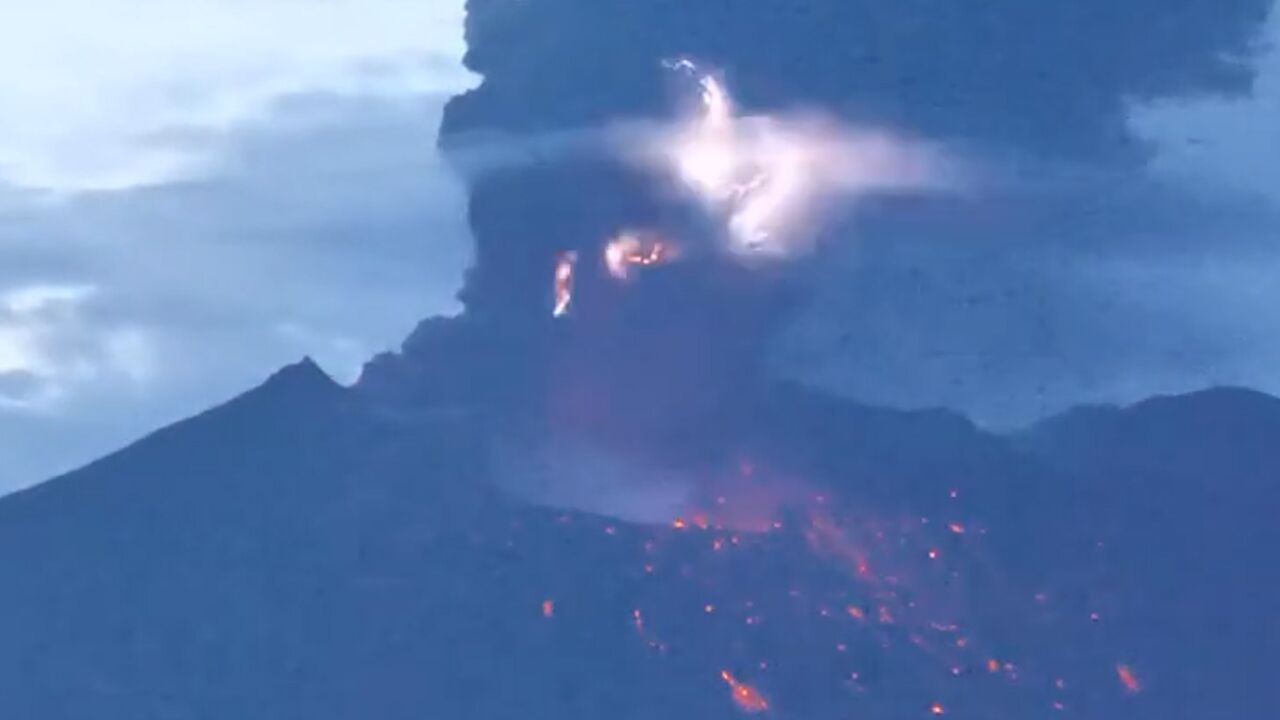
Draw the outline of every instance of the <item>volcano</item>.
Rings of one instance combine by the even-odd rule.
[[[923,184],[878,178],[916,145],[891,134],[868,156],[852,124],[885,123],[907,136],[1008,143],[1026,152],[1129,167],[1138,161],[1122,110],[1129,97],[1241,91],[1251,72],[1236,60],[1268,4],[1262,0],[1182,0],[1178,22],[1145,26],[1142,15],[1099,0],[1055,6],[1034,17],[1016,0],[965,10],[867,0],[637,3],[631,0],[470,0],[467,63],[484,81],[448,105],[440,147],[463,168],[473,144],[498,135],[517,145],[571,135],[576,149],[498,163],[468,178],[476,260],[462,291],[463,313],[424,321],[396,352],[373,357],[353,386],[339,386],[309,359],[281,370],[256,389],[69,474],[0,501],[0,718],[219,718],[739,718],[1255,717],[1278,700],[1268,676],[1280,648],[1275,562],[1280,400],[1243,389],[1218,389],[1120,407],[1083,407],[1014,433],[994,434],[952,411],[879,409],[778,378],[769,351],[806,297],[806,274],[823,260],[821,239],[790,245],[783,207],[804,190],[866,190],[826,155],[857,163],[910,212]],[[678,98],[691,73],[704,108],[685,133]],[[823,112],[823,123],[802,123],[788,113],[807,104]]]
[[[951,413],[879,410],[779,387],[759,416],[791,419],[789,435],[773,438],[772,458],[793,458],[792,470],[835,479],[819,498],[799,498],[767,528],[736,530],[694,515],[659,525],[531,505],[492,488],[481,420],[447,404],[412,415],[389,407],[364,387],[342,388],[305,360],[221,407],[170,427],[81,470],[1,500],[0,703],[6,717],[550,717],[735,717],[743,713],[795,717],[926,717],[938,709],[953,717],[1201,717],[1243,714],[1274,699],[1264,674],[1275,656],[1274,512],[1280,401],[1247,391],[1220,390],[1119,408],[1084,408],[1011,437],[991,436]]]

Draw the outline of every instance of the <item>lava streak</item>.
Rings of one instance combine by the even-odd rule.
[[[739,681],[727,670],[721,670],[721,677],[730,688],[733,701],[743,711],[749,713],[759,713],[768,710],[769,705],[766,699],[752,686]]]
[[[565,251],[558,256],[555,268],[553,282],[554,304],[553,317],[561,317],[567,313],[572,302],[574,285],[574,272],[578,257],[575,251]]]

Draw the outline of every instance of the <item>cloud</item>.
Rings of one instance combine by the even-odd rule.
[[[446,111],[440,142],[449,150],[478,133],[544,137],[626,121],[668,118],[676,111],[668,60],[685,56],[722,71],[745,113],[814,108],[858,123],[1031,157],[1110,165],[1141,156],[1127,113],[1133,101],[1201,94],[1247,94],[1252,78],[1251,56],[1271,0],[1189,0],[1118,4],[1106,0],[1028,5],[1020,0],[1000,0],[977,7],[869,0],[809,0],[797,3],[666,3],[654,8],[625,2],[472,0],[468,7],[466,64],[484,77],[481,86],[453,98]],[[675,224],[689,232],[688,211],[653,191],[651,183],[596,159],[543,157],[525,168],[494,173],[471,183],[472,216],[479,260],[464,295],[477,310],[512,312],[542,305],[549,259],[565,248],[593,251],[601,238],[642,221]]]
[[[0,293],[0,379],[0,407],[38,412],[52,412],[83,384],[97,382],[123,382],[140,387],[149,377],[154,363],[150,338],[139,328],[112,323],[94,323],[92,316],[99,289],[91,285],[69,284],[30,284],[16,287]]]
[[[238,394],[284,363],[311,354],[338,379],[352,380],[366,357],[399,341],[421,316],[456,311],[455,292],[470,255],[463,218],[465,199],[434,149],[434,130],[445,96],[474,82],[460,64],[463,0],[54,0],[9,8],[0,27],[0,293],[7,293],[0,314],[0,491],[30,483],[98,456],[149,430]]]
[[[723,69],[748,112],[813,105],[852,119],[942,138],[1008,145],[1057,157],[1128,157],[1138,151],[1126,120],[1130,102],[1200,94],[1243,95],[1249,90],[1252,73],[1249,60],[1272,0],[1133,0],[1123,3],[1101,0],[1028,4],[1019,0],[990,0],[979,5],[910,0],[888,3],[877,0],[823,0],[640,4],[614,1],[474,0],[469,4],[466,63],[486,81],[454,102],[445,130],[500,130],[533,133],[663,112],[667,93],[659,63],[683,55]]]
[[[89,285],[60,285],[43,284],[24,286],[8,292],[0,297],[0,304],[8,314],[15,316],[25,316],[38,315],[50,310],[65,307],[73,307],[83,302],[96,292],[96,288]]]
[[[1224,187],[1240,192],[1258,194],[1280,205],[1280,103],[1280,12],[1274,9],[1265,36],[1266,53],[1258,60],[1259,75],[1254,92],[1248,97],[1229,99],[1177,99],[1142,105],[1134,108],[1133,121],[1138,133],[1158,145],[1154,164],[1158,171],[1181,182],[1220,190]]]
[[[12,185],[58,191],[123,188],[158,183],[206,172],[220,161],[220,148],[208,142],[238,124],[265,115],[274,101],[288,95],[316,92],[394,96],[452,91],[471,82],[459,66],[462,1],[364,0],[51,0],[13,5],[0,25],[0,179]]]
[[[260,118],[219,135],[224,160],[218,171],[200,179],[124,190],[80,193],[51,202],[16,191],[0,216],[0,394],[11,401],[0,407],[0,489],[15,488],[91,460],[147,432],[241,393],[282,365],[309,354],[338,379],[350,382],[368,356],[399,343],[421,317],[457,312],[455,296],[471,254],[463,191],[434,149],[432,128],[445,99],[441,95],[407,96],[313,94],[280,99]]]

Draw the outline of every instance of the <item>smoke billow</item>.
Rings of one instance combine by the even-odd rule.
[[[733,255],[766,256],[819,233],[812,220],[866,191],[914,191],[955,180],[932,149],[936,143],[1009,148],[1026,155],[1110,164],[1132,163],[1144,153],[1127,128],[1126,107],[1131,100],[1194,93],[1245,94],[1252,78],[1248,57],[1270,0],[1207,0],[949,3],[866,0],[731,0],[723,2],[601,0],[468,0],[466,63],[484,82],[450,102],[441,131],[441,147],[471,172],[469,214],[477,252],[463,292],[466,314],[450,325],[432,325],[425,355],[468,367],[423,377],[431,396],[455,396],[461,386],[478,386],[502,427],[561,448],[587,442],[594,452],[635,458],[637,465],[694,468],[725,465],[740,452],[742,421],[774,389],[765,370],[769,344],[806,295],[804,278],[821,258],[812,255],[788,264],[735,262]],[[680,262],[651,266],[620,284],[608,243],[634,230],[679,243]],[[704,67],[722,72],[702,77],[703,126],[689,124],[681,71]],[[572,256],[572,296],[555,297],[552,280]],[[515,138],[486,156],[472,143],[476,137]],[[365,381],[372,385],[395,364],[384,358]],[[894,131],[849,132],[848,126]]]
[[[659,63],[672,57],[695,57],[725,70],[726,78],[752,113],[801,105],[821,107],[848,119],[899,128],[933,137],[976,139],[1063,155],[1125,155],[1134,150],[1125,115],[1125,103],[1134,99],[1201,93],[1242,93],[1248,91],[1253,73],[1248,61],[1256,35],[1270,7],[1268,0],[1081,1],[1028,4],[1017,0],[996,0],[979,4],[942,4],[920,0],[887,3],[876,0],[731,0],[716,2],[600,0],[469,0],[466,66],[485,77],[482,86],[454,100],[444,123],[444,143],[468,131],[499,130],[525,134],[604,125],[618,118],[662,118],[668,93]]]

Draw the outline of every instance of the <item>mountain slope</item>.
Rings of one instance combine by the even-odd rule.
[[[1280,400],[1250,390],[1222,388],[1176,397],[1155,398],[1126,408],[1096,407],[1079,409],[1041,423],[1015,439],[1019,447],[1067,473],[1085,512],[1069,513],[1070,521],[1099,537],[1106,560],[1092,584],[1107,591],[1108,613],[1123,630],[1122,641],[1162,663],[1164,675],[1188,684],[1182,712],[1205,718],[1219,711],[1218,697],[1276,696],[1267,677],[1280,658],[1280,621],[1272,610],[1280,605],[1280,573],[1272,555],[1280,540]],[[1199,657],[1194,672],[1180,667]]]
[[[341,388],[306,361],[283,370],[258,389],[69,475],[0,502],[0,716],[26,718],[288,718],[733,717],[752,710],[785,717],[925,717],[935,701],[952,717],[1054,717],[1054,702],[1093,717],[1165,717],[1182,707],[1240,713],[1268,698],[1269,689],[1236,670],[1247,660],[1264,658],[1265,636],[1248,640],[1228,621],[1253,622],[1270,608],[1242,595],[1233,615],[1153,646],[1145,638],[1203,617],[1206,601],[1249,588],[1230,576],[1211,592],[1193,589],[1200,557],[1183,557],[1187,603],[1162,601],[1167,568],[1130,562],[1124,554],[1089,554],[1095,531],[1113,532],[1123,548],[1142,513],[1122,504],[1106,527],[1081,520],[1093,507],[1062,488],[1070,476],[1037,444],[1033,457],[949,414],[880,411],[780,387],[748,416],[725,421],[715,430],[763,457],[757,476],[776,466],[802,489],[766,533],[722,527],[715,516],[651,528],[581,513],[531,507],[490,490],[486,423],[454,411],[393,412],[360,393]],[[1154,409],[1161,418],[1203,417],[1191,397]],[[1145,686],[1131,697],[1114,676],[1120,662],[1133,663]],[[1184,512],[1158,495],[1144,511]],[[1268,565],[1252,554],[1239,560],[1255,573]],[[828,498],[801,497],[816,487]]]

